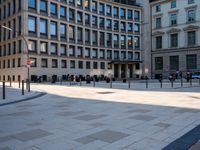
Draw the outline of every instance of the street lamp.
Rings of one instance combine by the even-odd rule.
[[[27,68],[27,74],[28,78],[27,76],[27,81],[28,85],[27,83],[28,87],[28,92],[30,92],[30,80],[29,75],[30,77],[29,73],[30,75],[30,69],[29,71],[30,65],[29,50],[28,43],[23,34],[21,34],[22,37],[26,45],[27,49],[27,58],[26,62]],[[12,31],[14,30],[6,26],[2,25],[0,25],[1,27],[12,32],[14,32],[18,34],[20,32],[14,31]]]

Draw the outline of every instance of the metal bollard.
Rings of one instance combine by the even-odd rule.
[[[3,81],[3,99],[5,99],[5,81]]]
[[[173,79],[171,82],[171,86],[173,89]]]
[[[95,87],[95,79],[93,77],[93,87]]]
[[[18,80],[19,85],[19,89],[21,84],[20,81],[20,80]]]
[[[22,95],[24,95],[24,80],[22,80]]]
[[[148,88],[148,78],[146,78],[146,88]]]
[[[9,77],[10,87],[12,86],[11,79],[11,77]]]
[[[162,78],[160,81],[160,86],[162,89]]]
[[[28,92],[30,92],[30,80],[28,80]]]
[[[181,77],[181,87],[183,87],[183,81]]]
[[[130,78],[129,80],[129,89],[130,87]]]
[[[110,88],[112,88],[112,78],[110,81]]]

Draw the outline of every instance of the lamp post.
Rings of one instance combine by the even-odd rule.
[[[26,45],[27,51],[27,58],[26,62],[27,70],[27,81],[28,85],[27,83],[28,87],[28,92],[30,92],[30,80],[29,75],[30,77],[29,73],[30,75],[30,71],[29,67],[30,69],[30,65],[29,50],[28,43],[23,34],[21,34],[22,37]],[[0,25],[1,27],[12,32],[14,32],[18,34],[19,32],[16,31],[12,31],[14,30],[6,26],[2,25]]]

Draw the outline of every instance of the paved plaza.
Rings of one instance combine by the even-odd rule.
[[[101,88],[87,87],[44,84],[33,84],[31,87],[32,91],[41,91],[47,94],[31,100],[18,103],[0,106],[0,150],[159,150],[165,148],[178,139],[196,127],[200,125],[200,86],[189,88],[170,88],[160,89],[158,86],[152,90],[143,88],[142,90]],[[195,141],[198,143],[191,148],[193,150],[199,150],[199,142]],[[184,141],[187,146],[191,139]],[[200,135],[199,130],[196,130],[195,135]],[[18,85],[12,85],[17,88]],[[186,145],[185,149],[188,149]]]

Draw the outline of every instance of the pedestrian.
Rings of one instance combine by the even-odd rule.
[[[190,79],[190,73],[191,72],[187,71],[186,76],[186,77],[188,83]]]
[[[179,72],[180,71],[176,70],[175,78],[178,79]]]

